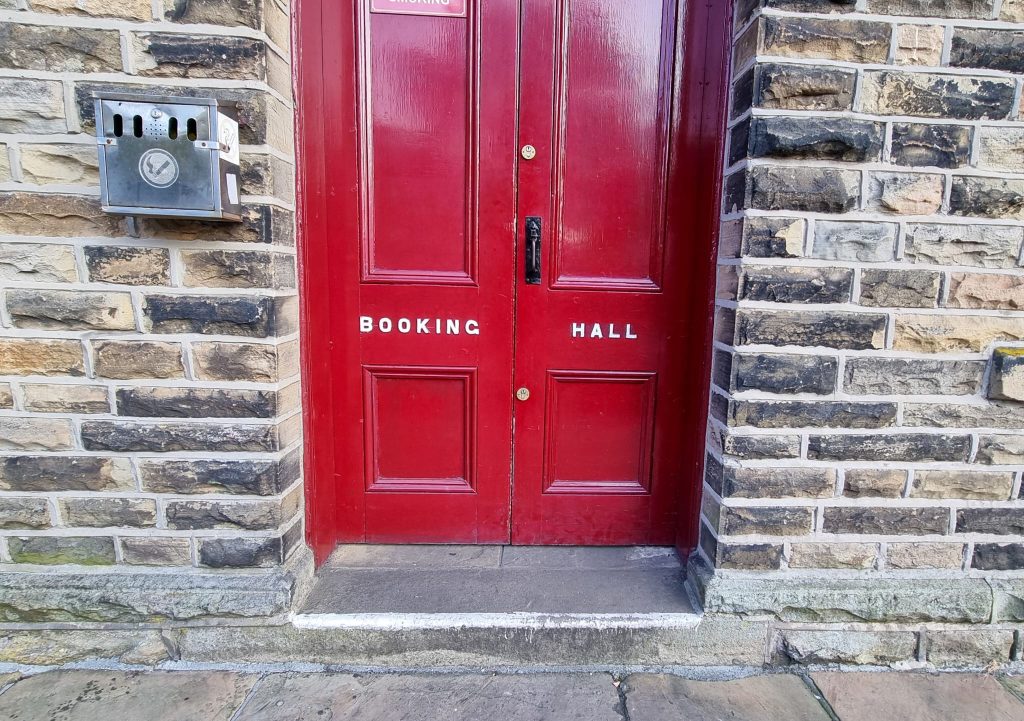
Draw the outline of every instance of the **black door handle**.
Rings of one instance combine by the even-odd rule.
[[[541,248],[542,218],[534,216],[528,216],[525,220],[525,283],[541,285]]]

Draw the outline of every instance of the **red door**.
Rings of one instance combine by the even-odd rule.
[[[308,395],[330,394],[333,416],[308,422],[331,425],[333,484],[317,501],[312,521],[332,524],[337,541],[581,544],[672,543],[686,454],[680,452],[684,395],[698,384],[684,382],[687,333],[683,245],[707,240],[689,237],[667,200],[678,188],[684,161],[676,153],[680,59],[675,0],[450,0],[445,3],[414,3],[407,0],[362,0],[322,5],[322,142],[326,237],[306,241],[325,244],[322,290],[307,288],[307,313],[327,315],[324,369],[309,375],[330,381],[307,389]]]

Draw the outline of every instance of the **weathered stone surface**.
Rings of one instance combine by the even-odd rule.
[[[738,175],[746,175],[746,184],[742,207],[764,210],[790,210],[816,212],[839,213],[850,211],[856,207],[860,196],[860,175],[858,171],[829,168],[756,165],[739,174],[730,175],[730,181]]]
[[[271,155],[257,154],[241,155],[240,182],[246,193],[255,195],[272,196],[287,202],[293,201],[295,184],[292,164]]]
[[[31,0],[31,9],[36,12],[51,13],[62,15],[78,15],[92,17],[114,17],[142,21],[149,21],[153,19],[152,8],[152,3],[146,0],[126,0],[114,4],[101,0]]]
[[[164,452],[173,451],[213,451],[220,452],[243,451],[277,451],[278,440],[274,425],[264,425],[177,423],[135,423],[112,421],[84,421],[81,431],[84,447],[89,450],[107,450],[119,452],[140,451]]]
[[[110,630],[69,632],[65,630],[40,629],[25,631],[5,631],[0,638],[0,661],[11,663],[50,666],[101,659],[110,659],[129,664],[155,664],[172,659],[158,631],[118,631]],[[47,674],[45,678],[54,679],[54,674]]]
[[[163,248],[124,247],[115,246],[87,246],[85,250],[86,262],[91,282],[99,282],[138,285],[166,285],[170,283],[169,270],[169,251]]]
[[[46,499],[34,497],[27,498],[9,497],[2,497],[0,501],[0,529],[42,529],[50,527],[50,515]]]
[[[677,676],[644,674],[628,676],[623,685],[629,719],[688,719],[699,720],[722,719],[790,719],[802,721],[826,721],[828,716],[795,675],[766,675],[728,681],[693,681]]]
[[[277,287],[275,275],[275,262],[276,254],[258,251],[240,251],[198,250],[200,251],[182,251],[182,260],[184,267],[184,282],[185,286],[208,287],[265,288]]]
[[[1024,310],[1024,278],[1017,275],[968,273],[950,273],[950,286],[947,306],[958,308],[978,308],[1012,310]]]
[[[80,376],[85,375],[83,345],[77,340],[8,338],[0,339],[0,373],[14,375],[43,375],[48,376],[59,375]]]
[[[0,449],[31,450],[54,450],[71,449],[73,441],[73,435],[70,422],[66,420],[29,417],[25,418],[0,416]]]
[[[0,714],[9,714],[20,721],[41,721],[45,719],[136,718],[153,717],[153,710],[159,709],[161,721],[192,721],[200,718],[212,721],[228,721],[258,679],[256,675],[227,672],[186,672],[112,673],[108,671],[64,671],[29,677],[0,698]]]
[[[999,15],[999,19],[1007,22],[1020,23],[1024,23],[1024,0],[1003,0]]]
[[[180,530],[215,529],[227,528],[251,530],[262,530],[275,528],[292,515],[298,506],[293,506],[286,509],[280,501],[211,501],[198,500],[194,501],[168,501],[166,511],[169,528]]]
[[[875,544],[859,543],[794,543],[791,548],[789,563],[790,568],[872,569],[879,550]]]
[[[98,158],[95,146],[82,144],[22,144],[20,150],[22,175],[25,181],[41,185],[51,184],[90,185],[99,185]]]
[[[902,395],[924,394],[929,395],[971,395],[977,393],[981,386],[986,364],[982,361],[951,361],[893,358],[851,358],[846,361],[844,390],[849,393],[875,395],[897,394]]]
[[[973,428],[977,427],[992,428],[1024,428],[1024,407],[1014,403],[989,403],[984,405],[972,404],[941,404],[907,403],[904,407],[903,424],[907,426],[927,426]]]
[[[867,269],[862,272],[860,300],[862,305],[877,307],[927,308],[937,307],[942,278],[941,273],[933,271],[916,271]]]
[[[784,548],[780,545],[759,543],[757,544],[719,544],[718,549],[718,566],[724,569],[753,570],[775,570],[780,568]]]
[[[883,347],[886,318],[880,314],[771,311],[740,309],[737,315],[737,341],[738,345],[755,344],[812,346],[827,346],[833,348],[866,349]]]
[[[806,229],[806,221],[798,218],[781,218],[755,216],[743,218],[740,254],[750,257],[800,257],[803,253],[804,236]]]
[[[755,80],[755,69],[751,68],[738,77],[733,84],[730,111],[730,118],[735,119],[750,110],[753,104],[753,99]]]
[[[148,491],[163,493],[214,493],[256,495],[271,495],[279,493],[299,477],[299,452],[295,451],[280,461],[260,460],[195,460],[163,461],[148,459],[140,460],[140,474],[143,488]]]
[[[133,565],[184,566],[192,565],[191,546],[188,538],[166,538],[145,536],[147,537],[124,537],[120,539],[121,552],[124,562]]]
[[[981,127],[979,131],[979,147],[978,168],[1012,172],[1018,172],[1024,162],[1024,130],[1016,127]]]
[[[11,167],[8,152],[8,148],[6,144],[0,144],[0,182],[4,183],[12,181]]]
[[[968,508],[956,511],[956,532],[961,533],[977,533],[995,535],[1017,536],[1024,535],[1024,509],[1016,508]]]
[[[1011,577],[1007,578],[992,578],[990,582],[993,592],[993,609],[991,623],[1013,622],[1018,623],[1024,620],[1024,582],[1019,578]],[[1024,684],[1018,677],[1016,686],[1019,691]],[[1018,544],[1019,549],[1024,547]]]
[[[1024,219],[1024,180],[1016,179],[965,177],[954,177],[952,183],[950,198],[950,212],[955,215],[1020,220]]]
[[[58,81],[48,81],[13,78],[0,78],[0,132],[13,133],[27,132],[34,133],[67,133],[67,126],[64,114],[64,100],[62,84]]]
[[[139,417],[232,418],[271,418],[277,413],[276,392],[269,391],[223,389],[146,387],[120,388],[116,393],[117,415]]]
[[[814,516],[814,508],[782,507],[725,507],[723,511],[723,533],[730,535],[800,535],[809,533],[813,530]]]
[[[959,19],[989,19],[993,13],[993,0],[869,0],[867,7],[870,12],[887,15],[908,16],[920,16]]]
[[[799,457],[800,449],[800,440],[798,436],[739,435],[729,434],[722,441],[722,452],[731,457],[743,459],[791,458]]]
[[[852,110],[856,73],[852,70],[801,65],[788,65],[765,63],[757,68],[753,91],[753,102],[755,106],[772,109],[803,110]]]
[[[787,629],[781,632],[781,652],[789,661],[804,665],[834,664],[887,665],[914,659],[917,647],[917,634],[911,631],[840,631]]]
[[[874,497],[898,498],[902,496],[907,478],[907,471],[900,469],[876,468],[852,468],[846,470],[844,476],[844,496],[853,498]]]
[[[265,337],[279,331],[278,312],[284,299],[267,297],[247,296],[173,296],[155,295],[145,297],[145,313],[151,331],[157,333],[209,333]]]
[[[1018,401],[1024,401],[1024,349],[1016,348],[997,348],[993,350],[992,371],[989,381],[988,398]]]
[[[69,291],[59,290],[27,290],[8,290],[5,295],[7,307],[15,326],[25,328],[115,330],[135,330],[135,317],[130,295],[126,293]]]
[[[892,161],[898,165],[911,166],[932,166],[951,169],[967,165],[970,159],[971,131],[970,126],[921,124],[911,123],[897,123],[893,125],[892,150]],[[900,26],[903,28],[919,26]]]
[[[733,425],[766,428],[829,427],[842,428],[879,428],[894,425],[897,409],[896,404],[887,402],[863,403],[840,401],[785,401],[735,400],[730,402],[730,420]]]
[[[949,64],[954,67],[986,68],[1018,73],[1024,70],[1024,32],[1017,31],[974,28],[954,28],[950,50]]]
[[[909,350],[925,352],[939,352],[961,350],[982,351],[992,342],[1002,340],[1024,340],[1024,318],[1010,318],[982,316],[901,315],[896,317],[893,348],[897,350]]]
[[[250,38],[159,33],[135,33],[131,42],[134,52],[137,70],[140,75],[151,77],[265,79],[267,71],[267,49],[264,41]]]
[[[156,502],[149,499],[99,498],[73,498],[59,500],[60,511],[68,526],[89,527],[151,527],[156,525]]]
[[[78,280],[73,248],[69,246],[48,244],[26,243],[0,243],[0,280],[52,282],[72,282]]]
[[[783,303],[838,303],[849,302],[853,283],[853,271],[849,269],[830,269],[799,267],[762,266],[744,266],[740,277],[739,288],[739,299]]]
[[[813,118],[769,116],[752,118],[750,122],[749,156],[753,157],[818,159],[819,160],[866,161],[879,159],[884,139],[884,127],[878,123],[837,118]]]
[[[927,535],[948,533],[949,517],[949,510],[945,508],[900,508],[855,506],[824,508],[824,533],[878,534],[883,535]]]
[[[217,380],[230,381],[243,380],[261,382],[274,382],[284,377],[279,371],[277,348],[273,345],[245,343],[202,342],[193,344],[192,349],[197,376],[204,380]]]
[[[1024,238],[1024,228],[1013,226],[922,224],[911,224],[907,226],[905,255],[910,261],[943,265],[965,265],[992,268],[1015,268]]]
[[[76,491],[135,490],[129,460],[96,457],[42,456],[5,456],[0,461],[0,489],[27,492]]]
[[[966,631],[940,631],[928,630],[926,637],[926,659],[931,663],[941,667],[959,667],[986,666],[991,663],[1005,663],[1010,660],[1010,653],[1013,645],[1014,635],[1012,630],[977,629]]]
[[[893,223],[819,221],[815,225],[811,257],[832,260],[875,262],[891,261],[895,254],[897,226]]]
[[[32,235],[54,237],[109,236],[119,234],[122,221],[119,217],[101,212],[98,198],[54,193],[36,193],[0,192],[0,233],[8,235],[27,235],[26,230],[31,229]],[[0,129],[2,125],[3,100],[0,100]],[[24,132],[39,132],[38,128],[26,128]],[[0,99],[5,89],[0,78]],[[66,132],[62,129],[54,132]]]
[[[809,436],[808,458],[815,460],[862,460],[866,458],[875,461],[943,461],[966,462],[971,448],[971,440],[969,435],[930,434],[922,433],[899,434],[888,433],[875,435],[860,434],[838,435],[813,435]]]
[[[891,35],[891,26],[883,23],[846,20],[826,20],[811,18],[767,16],[763,21],[762,51],[769,55],[787,57],[814,58],[870,63],[883,63],[887,60]]]
[[[734,358],[735,378],[733,389],[737,391],[760,390],[776,393],[805,393],[828,394],[835,390],[838,364],[834,357],[784,354],[739,354]]]
[[[960,569],[964,562],[964,545],[959,543],[888,543],[887,548],[886,566],[897,569]]]
[[[281,538],[272,537],[268,538],[207,538],[199,541],[199,559],[202,566],[217,568],[234,568],[267,567],[279,564],[283,559],[283,546]]]
[[[901,65],[932,66],[940,66],[944,34],[944,28],[940,26],[930,26],[911,24],[902,24],[897,27],[895,55],[895,63]]]
[[[51,565],[73,564],[89,566],[98,565],[109,565],[115,563],[113,539],[102,537],[50,537],[35,536],[31,537],[12,537],[7,540],[12,560],[16,563]]]
[[[1006,119],[1013,109],[1014,87],[1010,79],[906,72],[883,70],[879,71],[867,70],[864,74],[861,103],[864,112],[881,115],[910,115],[924,117],[959,119]]]
[[[834,469],[818,468],[730,467],[724,469],[723,485],[721,495],[731,498],[822,498],[834,496],[836,473]]]
[[[869,173],[867,205],[869,209],[884,213],[911,215],[930,215],[940,212],[943,196],[943,175],[927,174],[873,172]]]
[[[971,562],[971,567],[980,570],[1017,570],[1024,569],[1024,544],[1014,543],[975,543],[974,552]]]
[[[164,17],[169,21],[193,24],[199,23],[232,26],[246,26],[259,30],[261,14],[267,12],[274,3],[261,0],[171,0],[165,4]],[[287,42],[281,46],[287,48]]]
[[[9,383],[0,383],[0,408],[7,409],[13,409],[14,404],[13,399],[13,395],[11,387]]]
[[[972,500],[1009,500],[1015,474],[1010,472],[1000,473],[992,473],[980,471],[948,470],[916,470],[910,497],[967,499]]]
[[[22,384],[22,390],[26,410],[38,412],[59,413],[107,413],[111,411],[106,388],[102,386],[71,384]]]
[[[175,343],[140,341],[96,341],[94,345],[96,374],[100,377],[118,379],[147,378],[180,378],[184,376],[180,344]]]
[[[4,22],[0,26],[0,67],[13,69],[54,71],[59,72],[118,72],[122,70],[122,64],[119,35],[117,31],[75,27],[32,25]]]

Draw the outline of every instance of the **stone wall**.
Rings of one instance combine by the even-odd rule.
[[[1024,218],[1024,116],[1020,105],[1024,62],[1024,4],[1015,0],[739,0],[736,14],[729,138],[720,251],[713,383],[700,548],[703,564],[714,568],[722,610],[780,612],[789,602],[807,609],[793,620],[1019,621],[1024,559],[1024,501],[1020,492],[1024,455],[1024,393],[1018,363],[1024,339],[1024,275],[1021,264]],[[790,590],[766,599],[740,586],[755,576]],[[1016,588],[1016,611],[998,610],[998,580]],[[943,600],[962,605],[946,614],[927,604]]]
[[[8,571],[43,565],[227,568],[277,566],[302,543],[301,441],[293,207],[293,157],[288,6],[280,0],[0,0],[0,560]],[[143,220],[134,236],[123,218],[100,213],[92,92],[98,89],[203,96],[239,102],[244,219],[242,223]]]

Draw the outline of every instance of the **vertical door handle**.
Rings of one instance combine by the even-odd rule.
[[[525,283],[541,285],[541,248],[542,218],[534,216],[528,216],[525,220]]]

